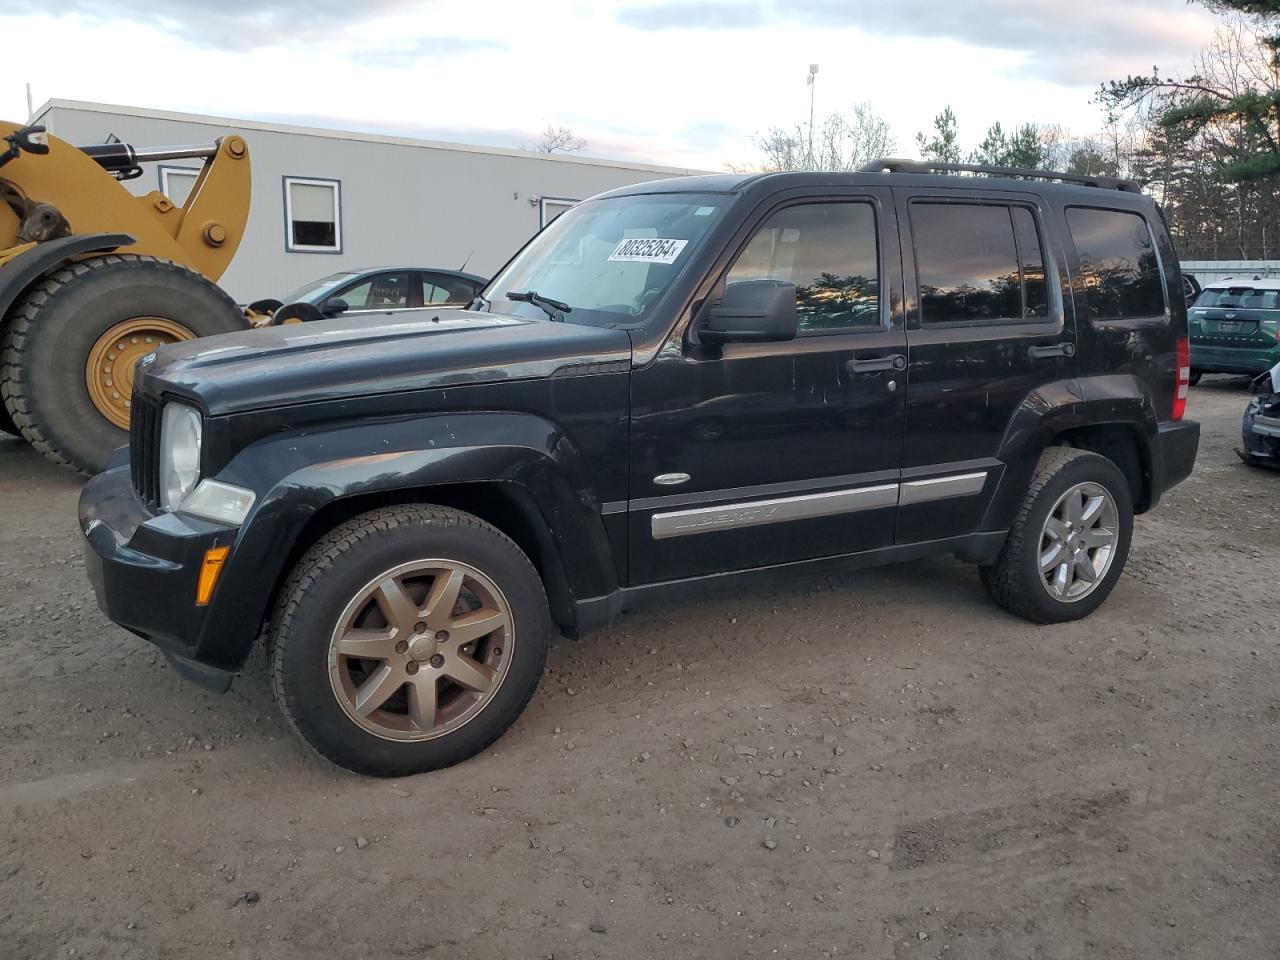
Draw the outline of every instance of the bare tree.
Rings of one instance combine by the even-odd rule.
[[[896,142],[889,123],[873,111],[868,103],[855,104],[849,114],[831,113],[814,131],[812,154],[809,148],[809,131],[806,124],[797,124],[790,128],[770,128],[765,134],[756,136],[754,142],[761,155],[761,169],[773,171],[796,170],[855,171],[872,160],[892,154],[896,149]]]
[[[541,153],[569,152],[576,152],[585,149],[588,144],[587,140],[579,136],[568,126],[556,126],[548,124],[533,149]]]

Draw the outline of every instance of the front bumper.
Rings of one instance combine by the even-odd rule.
[[[1196,343],[1194,338],[1191,342],[1191,366],[1193,370],[1204,372],[1246,374],[1260,374],[1272,368],[1280,359],[1280,344],[1270,348],[1263,345],[1236,347],[1209,346]]]
[[[102,473],[85,484],[79,500],[79,522],[85,541],[86,570],[101,609],[111,620],[159,647],[183,676],[207,688],[226,690],[234,673],[215,664],[205,663],[201,650],[210,608],[196,604],[197,579],[206,550],[219,546],[233,546],[238,530],[197,518],[165,512],[153,513],[142,503],[133,489],[127,464]]]

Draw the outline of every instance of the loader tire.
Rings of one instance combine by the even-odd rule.
[[[19,436],[20,432],[1,397],[0,400],[0,433]]]
[[[247,321],[232,299],[211,281],[180,264],[149,257],[115,254],[73,262],[45,278],[12,313],[0,345],[0,397],[20,432],[45,458],[88,475],[103,470],[113,449],[128,443],[127,424],[134,365],[142,356],[167,343],[244,329]]]

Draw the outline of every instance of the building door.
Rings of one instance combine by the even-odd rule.
[[[632,458],[629,511],[629,581],[636,584],[841,554],[888,545],[893,541],[901,451],[906,357],[895,215],[887,189],[852,190],[838,201],[800,198],[762,212],[758,225],[719,284],[770,277],[796,284],[800,334],[788,343],[728,344],[715,354],[686,344],[669,343],[650,366],[632,373]]]

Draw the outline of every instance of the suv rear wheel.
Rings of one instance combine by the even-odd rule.
[[[273,677],[277,700],[294,729],[310,746],[333,763],[359,773],[390,776],[422,772],[457,763],[485,749],[509,727],[530,700],[543,670],[551,631],[545,592],[526,554],[501,532],[470,514],[442,507],[409,505],[377,510],[358,516],[336,528],[304,555],[282,592],[274,619]]]
[[[980,568],[981,580],[996,604],[1035,623],[1052,623],[1080,619],[1093,612],[1106,599],[1122,572],[1131,541],[1133,521],[1132,498],[1126,479],[1114,462],[1096,453],[1058,446],[1042,453],[1032,484],[996,563]]]

